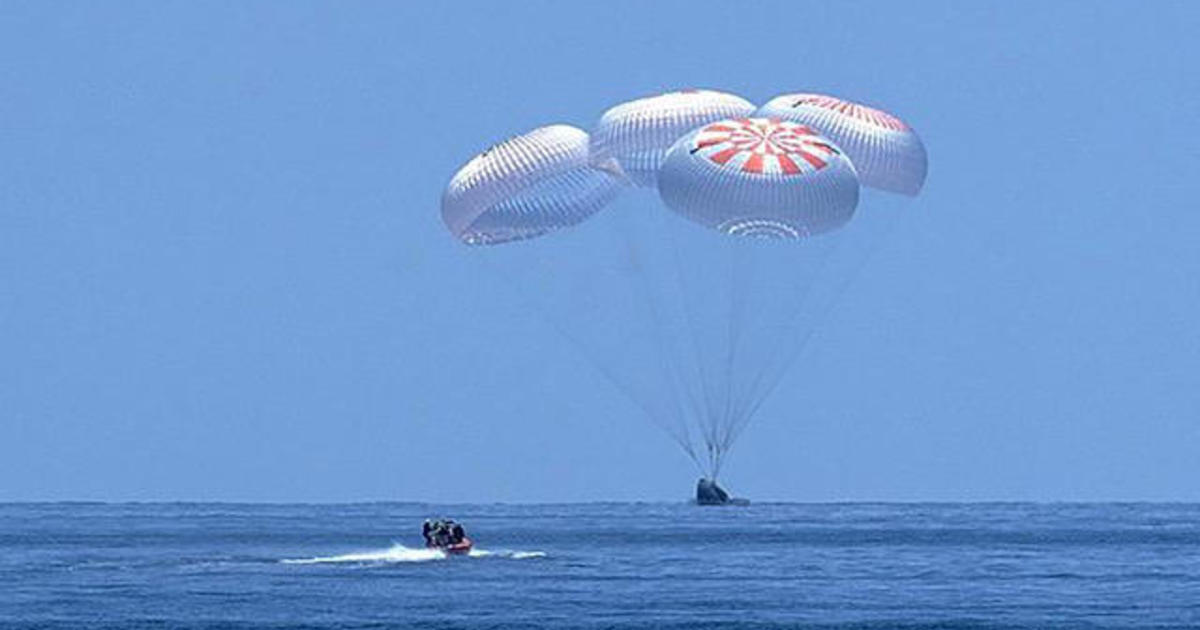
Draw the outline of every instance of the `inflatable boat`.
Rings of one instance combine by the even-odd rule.
[[[429,548],[442,550],[449,555],[468,555],[473,547],[473,542],[470,538],[464,537],[460,542],[448,545],[441,546],[432,544],[428,545]]]

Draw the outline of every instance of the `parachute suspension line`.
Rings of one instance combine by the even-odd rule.
[[[678,362],[680,386],[690,404],[694,419],[699,423],[704,418],[706,410],[692,385],[698,382],[701,390],[699,395],[708,400],[707,386],[700,355],[697,329],[694,323],[687,295],[687,289],[682,277],[682,265],[679,254],[677,238],[673,230],[663,225],[671,218],[664,213],[654,212],[654,216],[658,216],[658,226],[666,235],[671,244],[672,256],[671,273],[667,274],[673,277],[678,294],[681,310],[686,321],[687,332],[680,335],[684,338],[680,343],[690,345],[692,360],[689,365],[696,370],[693,378],[687,378],[684,374],[684,365],[690,363],[682,356]]]
[[[854,280],[856,279],[878,249],[878,244],[884,237],[893,234],[899,222],[896,217],[899,213],[891,212],[877,233],[868,236],[863,251],[851,261],[850,271],[838,280],[828,300],[818,306],[819,311],[813,322],[823,321],[827,315],[840,300]],[[755,415],[762,404],[773,392],[782,380],[783,376],[799,356],[801,352],[816,331],[815,322],[802,336],[796,351],[786,358],[783,366],[769,384],[762,396],[753,403],[746,415],[747,421]],[[737,430],[738,435],[744,429],[745,424]]]
[[[711,441],[715,455],[713,466],[713,479],[719,471],[724,454],[729,448],[729,428],[738,420],[734,416],[734,386],[739,346],[744,325],[743,316],[745,309],[744,254],[743,243],[735,237],[728,240],[725,245],[730,248],[729,281],[729,302],[727,342],[725,361],[725,386],[724,407],[720,422],[714,423]]]
[[[653,422],[661,427],[684,451],[698,468],[705,469],[688,438],[680,436],[670,428],[669,423],[633,392],[631,388],[614,374],[611,368],[595,357],[586,344],[537,304],[510,274],[502,273],[492,265],[483,265],[488,272],[498,276],[512,288],[512,294],[517,296],[531,311],[536,313],[579,351],[600,375],[637,407]]]
[[[789,368],[802,353],[804,348],[817,330],[815,324],[802,334],[799,342],[794,351],[784,358],[783,364],[767,382],[767,386],[762,395],[753,400],[746,414],[747,421],[755,415],[765,400],[767,400],[782,381]],[[820,306],[820,314],[816,317],[816,321],[822,321],[851,283],[848,279],[838,283],[831,300]],[[744,428],[744,425],[736,430],[739,435]]]
[[[650,312],[653,335],[656,341],[660,367],[668,382],[672,404],[675,411],[675,425],[676,441],[695,459],[690,428],[681,398],[682,378],[669,350],[666,341],[669,331],[664,321],[650,285],[648,260],[635,260],[631,270],[640,295],[640,300]],[[635,230],[629,223],[628,213],[622,213],[622,220],[618,221],[621,226],[625,243],[632,253],[636,254],[637,241],[634,236]]]
[[[692,451],[690,431],[680,397],[678,380],[671,358],[671,354],[665,347],[663,322],[649,287],[645,269],[635,265],[633,272],[643,305],[649,310],[658,357],[659,367],[667,381],[671,402],[675,415],[674,432],[678,433],[677,441],[684,445],[685,450]]]
[[[690,342],[695,366],[704,403],[703,407],[696,400],[696,422],[702,434],[707,434],[709,426],[715,416],[716,405],[714,388],[711,384],[701,349],[702,344],[700,331],[694,317],[695,305],[683,274],[684,266],[677,235],[668,225],[665,230],[671,243],[675,275],[679,289],[688,332],[686,336]],[[712,470],[705,469],[701,471],[710,475],[714,474]],[[672,218],[664,216],[664,221]],[[711,459],[711,447],[708,453]]]
[[[774,375],[781,375],[790,364],[789,357],[795,351],[796,355],[800,352],[790,342],[800,321],[800,315],[809,303],[809,297],[829,262],[831,254],[842,241],[835,240],[832,247],[827,239],[823,239],[817,260],[808,266],[808,270],[796,293],[796,301],[787,309],[782,321],[784,328],[779,343],[770,346],[775,350],[766,357],[743,392],[738,397],[736,423],[729,428],[729,444],[735,442],[742,430],[753,416],[753,412],[747,410],[770,393],[759,393],[760,388],[764,382],[770,383]],[[809,245],[811,241],[800,245]]]

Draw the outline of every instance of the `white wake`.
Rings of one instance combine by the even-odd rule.
[[[295,559],[282,559],[280,563],[301,565],[346,563],[355,564],[386,564],[424,562],[444,560],[450,556],[442,550],[426,548],[409,548],[400,544],[394,544],[391,548],[381,550],[360,552],[337,555]],[[522,559],[541,558],[546,556],[545,552],[535,551],[487,550],[475,548],[470,551],[468,556],[474,558],[495,557],[513,559]]]

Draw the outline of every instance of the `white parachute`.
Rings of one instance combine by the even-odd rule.
[[[443,194],[441,217],[452,233],[466,244],[492,244],[534,237],[577,224],[601,209],[615,197],[621,186],[619,175],[589,163],[588,133],[574,127],[559,124],[541,127],[497,144],[473,158],[454,175]]]
[[[612,383],[673,438],[709,479],[716,479],[734,442],[770,395],[839,294],[884,236],[898,213],[859,209],[860,183],[914,195],[925,178],[924,148],[906,125],[862,140],[830,118],[804,119],[809,109],[793,106],[798,99],[772,101],[755,113],[750,101],[724,92],[691,90],[635,100],[607,110],[590,135],[566,124],[544,127],[499,144],[467,163],[451,180],[442,199],[442,216],[451,233],[468,245],[501,244],[477,249],[486,265],[510,283]],[[638,188],[657,188],[656,196]]]
[[[614,159],[619,163],[635,185],[652,188],[656,183],[659,167],[672,145],[683,135],[695,128],[713,121],[725,118],[749,116],[756,108],[752,103],[736,95],[712,90],[682,90],[634,100],[614,106],[605,112],[592,130],[590,147],[592,158],[598,164]]]
[[[756,111],[755,116],[781,119],[809,126],[831,139],[844,150],[856,167],[861,183],[865,186],[912,196],[917,195],[923,185],[927,170],[927,159],[925,149],[919,137],[911,127],[899,118],[881,110],[826,95],[803,93],[776,96]]]

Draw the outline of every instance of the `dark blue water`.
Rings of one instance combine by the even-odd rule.
[[[435,506],[383,503],[346,505],[144,504],[0,504],[0,628],[430,628],[607,627],[1100,628],[1200,627],[1200,506],[1176,504],[765,504],[742,508],[703,508],[681,504],[487,505]],[[475,556],[448,558],[419,548],[418,527],[422,518],[448,514],[465,523],[481,549]]]

